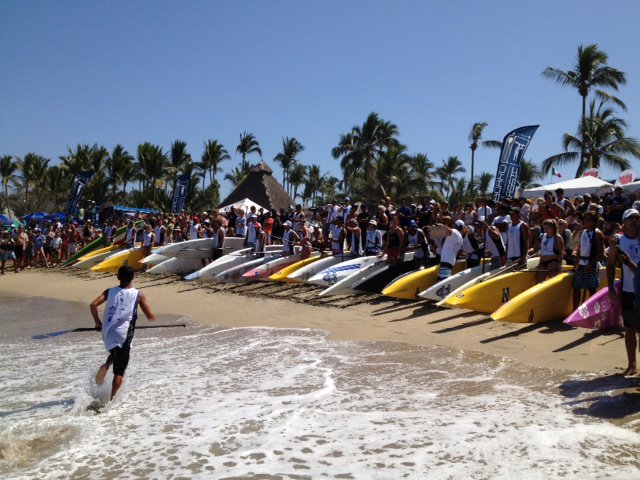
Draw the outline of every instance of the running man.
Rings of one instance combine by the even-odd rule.
[[[122,384],[125,371],[129,361],[131,344],[133,339],[137,317],[137,310],[138,304],[149,321],[156,321],[156,315],[152,312],[144,294],[133,287],[134,271],[132,267],[126,265],[119,268],[117,276],[120,283],[118,287],[107,289],[90,304],[90,310],[94,320],[96,329],[101,331],[105,348],[109,353],[107,360],[99,369],[96,375],[96,381],[98,385],[102,384],[109,368],[112,364],[114,376],[112,384],[111,399],[112,401]],[[106,302],[103,322],[99,319],[98,307]]]

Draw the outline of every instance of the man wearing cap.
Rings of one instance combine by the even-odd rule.
[[[364,252],[364,256],[369,256],[378,255],[382,248],[383,241],[382,232],[377,229],[377,220],[370,220],[368,223],[366,235],[365,239]]]
[[[438,281],[444,280],[452,275],[452,271],[458,255],[463,246],[463,239],[462,232],[465,227],[464,221],[460,220],[455,220],[453,229],[447,228],[447,235],[443,240],[440,252],[440,260],[438,277]]]
[[[283,224],[284,231],[282,239],[283,243],[283,255],[286,256],[293,255],[294,251],[294,245],[300,241],[300,239],[296,232],[291,229],[292,225],[292,221],[286,220]]]
[[[507,233],[507,261],[512,264],[517,262],[522,268],[526,263],[526,259],[529,246],[529,230],[528,225],[520,220],[520,213],[518,208],[514,207],[510,211],[510,216],[511,224],[508,228]]]
[[[617,302],[621,305],[623,321],[625,332],[625,342],[628,364],[622,375],[634,375],[638,373],[636,361],[636,350],[638,346],[637,336],[640,332],[640,317],[634,310],[635,295],[634,290],[634,273],[630,265],[631,262],[637,266],[640,261],[640,242],[638,235],[640,228],[640,212],[635,209],[627,209],[623,214],[623,233],[619,235],[611,235],[609,243],[610,247],[607,259],[607,275],[609,296],[612,302]],[[620,298],[618,298],[614,287],[615,275],[615,270],[618,263],[622,265],[622,286]]]
[[[425,233],[422,229],[418,228],[418,223],[414,220],[409,220],[407,233],[404,238],[404,251],[411,250],[415,250],[414,257],[414,266],[417,268],[424,266],[429,257],[429,251],[428,244]]]

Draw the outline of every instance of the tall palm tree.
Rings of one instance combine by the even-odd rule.
[[[287,185],[290,169],[297,161],[297,155],[306,148],[294,137],[284,137],[282,140],[282,151],[275,156],[273,160],[280,164],[283,170],[283,187],[291,195],[290,186]]]
[[[106,162],[106,169],[111,187],[111,191],[112,201],[114,201],[118,195],[118,186],[123,184],[123,194],[126,195],[126,187],[129,179],[135,175],[135,169],[134,158],[122,145],[118,144],[113,149],[111,154]]]
[[[471,154],[471,168],[469,186],[469,190],[473,190],[474,186],[475,153],[480,145],[491,148],[501,148],[502,144],[501,142],[492,140],[481,142],[483,131],[489,125],[485,122],[478,122],[473,125],[468,138],[469,138]]]
[[[254,153],[258,153],[262,158],[262,152],[258,141],[253,133],[247,133],[245,130],[240,136],[240,142],[236,148],[236,153],[241,154],[242,158],[241,167],[241,171],[248,167],[246,160],[247,155]]]
[[[191,155],[187,151],[187,146],[186,142],[179,140],[175,140],[171,145],[169,153],[169,162],[171,166],[170,172],[167,172],[173,175],[172,188],[173,190],[177,180],[176,175],[185,163],[191,161]]]
[[[52,166],[47,169],[46,176],[46,187],[49,197],[51,209],[50,211],[60,211],[63,206],[65,197],[68,192],[70,184],[68,177],[66,177],[62,168],[58,166]]]
[[[104,170],[106,162],[109,157],[109,151],[103,146],[99,146],[95,143],[89,150],[89,161],[94,174],[92,178],[100,177],[104,176]]]
[[[613,111],[602,103],[596,108],[594,100],[590,105],[590,113],[579,129],[576,135],[564,134],[563,139],[563,148],[565,152],[549,157],[542,162],[542,170],[546,174],[554,167],[574,162],[579,159],[576,177],[582,176],[583,172],[590,168],[599,168],[602,162],[617,169],[622,170],[630,168],[630,161],[625,157],[629,156],[640,159],[640,143],[637,139],[625,136],[627,125],[625,121],[613,115]]]
[[[618,91],[618,86],[626,84],[626,77],[625,73],[607,65],[608,55],[600,49],[597,44],[592,44],[585,47],[579,45],[574,69],[566,71],[552,67],[545,68],[541,74],[545,78],[555,80],[558,84],[576,89],[581,97],[582,106],[581,125],[586,126],[586,114],[587,98],[592,88],[596,89],[594,94],[602,100],[612,101],[626,111],[626,105],[619,99],[598,87],[606,87]],[[585,153],[581,150],[581,164]]]
[[[12,156],[6,155],[0,157],[0,179],[1,179],[4,196],[4,205],[10,215],[11,210],[9,207],[9,202],[8,187],[10,183],[15,183],[18,179],[17,173],[19,168],[18,163],[13,160]]]
[[[209,140],[204,143],[204,150],[201,159],[202,160],[198,165],[202,170],[204,174],[203,177],[203,183],[202,188],[205,189],[205,183],[206,173],[209,173],[209,183],[214,184],[215,174],[220,171],[219,164],[223,161],[232,159],[222,144],[215,140]]]
[[[426,154],[422,153],[419,153],[408,157],[409,164],[411,169],[409,181],[407,187],[410,192],[414,195],[423,195],[425,192],[433,187],[434,164],[429,160]]]
[[[298,191],[299,187],[305,183],[306,175],[307,171],[307,167],[299,163],[295,163],[289,172],[289,176],[288,180],[289,184],[292,190],[291,196],[295,201],[298,195]]]
[[[312,206],[316,205],[318,193],[321,189],[324,177],[321,173],[321,169],[319,165],[313,164],[307,167],[306,176],[303,193],[303,201],[305,202],[311,201]]]
[[[44,176],[50,160],[29,151],[22,159],[17,160],[23,190],[25,195],[24,200],[27,205],[29,204],[29,190],[42,184]],[[41,195],[40,191],[37,195]]]
[[[465,173],[466,171],[458,157],[454,156],[451,156],[444,160],[442,166],[437,169],[437,174],[442,180],[442,185],[447,187],[447,193],[445,196],[448,198],[457,180],[455,177],[458,173]]]
[[[361,126],[354,126],[349,134],[343,134],[338,145],[332,149],[332,156],[337,159],[342,157],[341,165],[345,176],[345,185],[347,177],[347,171],[353,175],[361,172],[365,178],[369,176],[372,164],[386,149],[399,146],[399,142],[396,137],[399,133],[397,126],[390,122],[382,120],[377,113],[372,112]]]
[[[161,147],[146,142],[138,146],[137,157],[138,162],[136,166],[137,173],[136,178],[143,183],[144,188],[151,188],[153,192],[152,197],[155,204],[159,180],[164,178],[166,169],[169,163],[168,158]]]

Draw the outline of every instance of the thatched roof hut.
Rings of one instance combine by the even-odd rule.
[[[264,161],[260,161],[257,165],[252,166],[246,179],[221,202],[220,206],[228,205],[239,201],[248,198],[258,204],[270,209],[275,209],[286,208],[295,203],[279,183],[273,176],[273,171]]]

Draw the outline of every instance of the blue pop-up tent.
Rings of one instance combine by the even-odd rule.
[[[23,219],[28,222],[42,222],[48,214],[45,212],[36,212],[38,213],[34,213],[24,216]]]
[[[63,213],[52,213],[45,216],[44,219],[45,220],[50,222],[54,222],[58,221],[62,223],[64,223],[66,219],[66,215]]]

